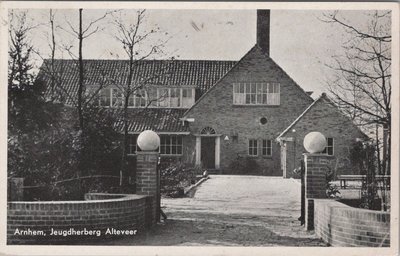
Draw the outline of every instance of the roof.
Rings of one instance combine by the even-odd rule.
[[[150,108],[133,108],[128,110],[128,133],[139,133],[145,130],[152,130],[159,133],[165,132],[166,133],[189,133],[189,127],[183,125],[183,123],[180,119],[185,111],[185,109],[172,109]],[[119,131],[123,131],[123,121],[116,122],[116,127]]]
[[[322,98],[322,94],[321,96],[308,106],[292,123],[277,137],[277,140],[286,134],[300,119]]]
[[[317,102],[323,101],[323,100],[327,103],[331,104],[334,106],[336,106],[328,97],[325,93],[322,93],[320,97],[319,97],[312,103],[289,125],[276,139],[277,140],[278,140],[282,137],[298,122],[317,104]],[[368,138],[368,136],[357,126],[350,120],[359,132],[366,138]],[[344,115],[338,108],[338,111]]]
[[[193,86],[199,89],[201,94],[208,90],[214,84],[235,65],[236,61],[198,60],[142,60],[135,62],[132,83],[135,83],[146,80],[148,84],[173,87],[176,86]],[[129,60],[84,60],[85,78],[85,85],[92,85],[100,84],[104,85],[118,85],[125,84],[128,78]],[[79,79],[78,64],[77,60],[56,59],[54,62],[54,69],[61,82],[62,91],[75,96],[77,92]],[[38,78],[50,86],[51,78],[49,70],[51,70],[51,59],[45,59],[40,70]]]

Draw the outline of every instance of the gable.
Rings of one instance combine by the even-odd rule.
[[[323,94],[316,100],[284,130],[277,138],[277,140],[288,135],[293,129],[300,132],[305,132],[318,131],[322,132],[325,136],[331,136],[330,134],[332,130],[338,130],[343,136],[348,135],[353,138],[368,138],[348,117],[344,115],[334,103],[324,94]]]
[[[290,101],[297,105],[297,109],[296,113],[300,114],[299,109],[300,111],[304,110],[307,106],[313,102],[313,99],[278,65],[268,56],[264,54],[260,48],[256,45],[247,53],[232,67],[230,71],[226,74],[214,85],[185,113],[185,117],[190,117],[196,108],[201,108],[202,101],[208,101],[204,99],[219,97],[222,95],[213,92],[223,86],[227,96],[222,98],[227,100],[224,103],[232,105],[232,97],[233,83],[264,82],[276,82],[281,84],[281,98],[282,104],[286,104]],[[223,102],[219,99],[214,101],[217,103]],[[295,115],[294,117],[289,120],[294,121]]]

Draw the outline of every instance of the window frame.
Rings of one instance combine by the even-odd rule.
[[[326,155],[329,156],[333,156],[335,155],[334,144],[335,146],[334,138],[332,137],[326,137],[326,143],[327,143],[325,148],[324,149],[321,153]],[[329,148],[333,149],[332,150],[332,154],[329,154]],[[329,140],[333,141],[332,142],[331,146],[330,144],[329,146]]]
[[[276,82],[250,82],[244,83],[238,82],[240,83],[233,83],[232,92],[233,101],[233,105],[242,106],[280,106],[280,83]],[[277,100],[272,103],[271,102],[274,97],[277,97]],[[257,102],[261,99],[261,103]]]
[[[149,99],[147,90],[143,89],[140,89],[138,88],[134,90],[129,97],[128,103],[128,108],[145,108],[148,104],[149,102],[148,97]],[[143,93],[144,91],[144,97],[138,97],[137,94],[139,93]],[[141,103],[144,98],[144,106],[140,105],[137,105],[139,101]],[[129,105],[129,102],[132,98],[133,100],[133,106],[131,105]]]
[[[183,135],[175,134],[161,134],[160,137],[160,147],[158,148],[158,152],[159,152],[161,156],[182,156],[183,154],[184,143],[183,142]],[[140,152],[141,150],[139,146],[137,144],[137,139],[139,134],[129,134],[128,148],[128,152],[127,155],[129,156],[133,156],[137,155],[136,152]],[[166,145],[169,147],[169,154],[163,153],[161,151],[162,146]],[[168,137],[169,137],[169,139],[168,144],[163,144],[162,145],[163,138]],[[173,150],[174,152],[173,147],[175,147],[175,152],[177,153],[172,154]],[[135,149],[134,153],[132,153],[132,148],[136,148]],[[173,138],[175,138],[175,143],[173,143]]]
[[[129,134],[128,147],[128,151],[127,155],[129,156],[133,156],[137,154],[136,153],[141,151],[140,147],[138,147],[137,143],[137,139],[139,134]],[[132,153],[131,149],[134,145],[135,149],[134,153]],[[135,138],[133,141],[132,138]]]
[[[248,139],[248,146],[247,153],[248,151],[248,156],[253,157],[257,157],[259,155],[258,152],[258,140],[256,139]],[[251,142],[255,142],[255,145],[251,145]],[[253,152],[254,153],[254,149],[255,150],[255,154],[254,154],[251,153],[251,149]]]
[[[162,108],[188,108],[192,107],[195,103],[195,88],[191,87],[159,87],[161,88],[157,88],[157,103],[155,107]],[[184,97],[183,95],[183,91],[185,90],[190,91],[191,97]],[[172,106],[172,100],[173,98],[177,98],[178,103],[177,106]],[[162,93],[163,89],[167,91],[167,95],[165,96],[164,100],[160,100],[162,96],[163,92]],[[183,101],[184,98],[189,99],[191,99],[189,105],[183,104],[184,100]],[[174,94],[178,96],[177,97],[171,97],[173,91],[174,89]],[[167,104],[164,103],[165,100]]]
[[[272,140],[268,139],[262,139],[261,144],[261,155],[267,157],[272,157],[273,148],[272,144]],[[270,154],[268,154],[268,149],[270,150]],[[265,146],[264,144],[265,141]],[[265,149],[265,154],[264,152]],[[268,144],[269,142],[269,146]]]

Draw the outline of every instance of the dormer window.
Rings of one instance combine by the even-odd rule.
[[[158,107],[175,108],[189,108],[193,105],[195,101],[194,94],[194,88],[158,88],[157,91]]]
[[[137,89],[133,91],[128,100],[128,107],[131,108],[155,107],[166,108],[190,108],[195,102],[195,88],[153,88],[141,89]],[[99,95],[98,102],[99,106],[106,107],[120,108],[123,107],[125,98],[123,92],[118,88],[104,88],[99,91]]]
[[[280,105],[280,83],[275,83],[264,82],[260,83],[233,83],[233,104],[236,105]]]

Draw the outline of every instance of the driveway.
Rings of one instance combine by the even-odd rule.
[[[127,245],[139,245],[210,246],[326,246],[323,242],[315,236],[314,232],[307,232],[297,219],[300,215],[300,184],[296,180],[273,177],[246,176],[214,175],[200,185],[192,198],[181,198],[177,199],[163,198],[161,202],[164,211],[168,217],[167,221],[153,229],[130,240],[116,240],[112,244]]]

